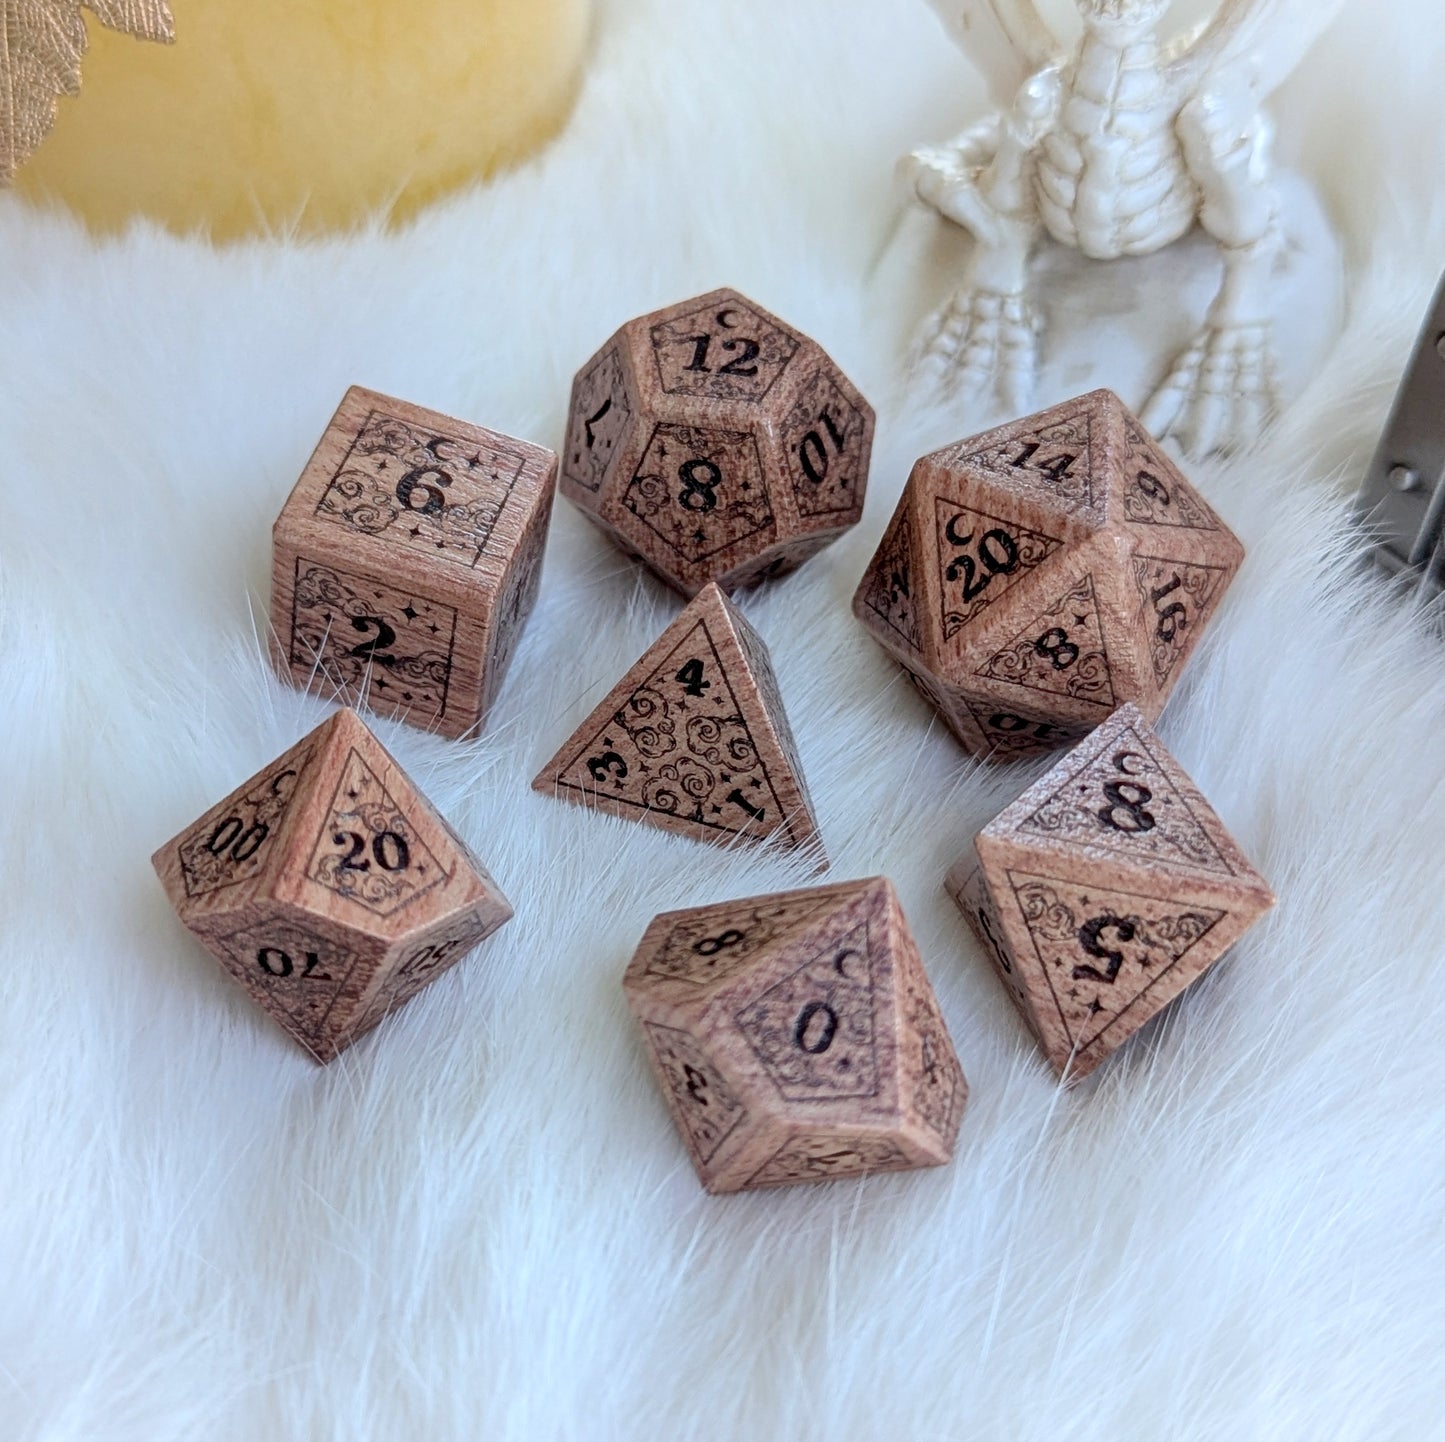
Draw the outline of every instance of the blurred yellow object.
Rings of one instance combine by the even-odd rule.
[[[171,48],[141,44],[90,21],[81,95],[62,101],[55,131],[19,173],[16,189],[38,199],[60,199],[100,230],[114,230],[134,215],[146,215],[182,231],[201,226],[219,240],[294,224],[306,234],[344,228],[380,208],[401,219],[438,195],[530,154],[560,127],[573,101],[593,0],[173,0],[177,41]]]

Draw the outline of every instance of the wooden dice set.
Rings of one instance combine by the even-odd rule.
[[[733,291],[717,291],[626,324],[576,375],[561,466],[546,449],[361,389],[348,391],[274,525],[271,656],[283,680],[453,738],[476,732],[497,692],[537,593],[554,484],[612,539],[690,600],[542,769],[532,785],[560,798],[710,842],[771,841],[827,862],[768,650],[727,594],[792,569],[861,519],[874,427],[873,410],[816,343]],[[1274,902],[1267,886],[1150,728],[1244,556],[1237,540],[1116,397],[1103,390],[920,459],[854,598],[854,611],[973,754],[1004,761],[1080,744],[983,831],[946,883],[1047,1058],[1070,1082],[1083,1076],[1196,979]],[[878,878],[665,913],[651,923],[623,979],[655,1073],[699,1177],[710,1191],[730,1191],[941,1164],[950,1159],[969,1088],[891,883]],[[318,1060],[330,1060],[512,917],[497,884],[351,709],[343,709],[155,853],[154,866],[179,916],[253,999]]]

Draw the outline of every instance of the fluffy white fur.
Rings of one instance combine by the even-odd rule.
[[[1444,32],[1437,0],[1358,0],[1280,101],[1285,152],[1323,188],[1350,258],[1352,312],[1344,342],[1258,453],[1195,474],[1251,548],[1250,562],[1164,722],[1163,733],[1282,895],[1277,913],[1179,1008],[1076,1094],[1057,1091],[940,886],[945,867],[1038,768],[975,769],[848,615],[847,601],[915,455],[984,419],[908,409],[897,362],[916,317],[869,301],[890,226],[894,156],[974,115],[983,90],[921,3],[614,0],[602,10],[587,91],[567,135],[538,162],[393,234],[215,250],[144,229],[97,246],[69,222],[1,201],[0,841],[6,910],[0,964],[0,1438],[63,1442],[520,1439],[1369,1439],[1438,1438],[1445,1396],[1445,903],[1437,874],[1445,833],[1445,644],[1360,570],[1344,497],[1365,463],[1445,251]],[[678,607],[563,504],[557,511],[539,607],[486,736],[457,746],[382,722],[381,737],[479,848],[517,907],[517,919],[489,945],[328,1070],[318,1070],[247,1004],[175,922],[147,864],[153,847],[326,715],[329,707],[277,684],[262,660],[270,523],[342,388],[353,380],[557,445],[572,371],[624,317],[722,282],[736,285],[819,337],[880,407],[868,515],[850,538],[744,607],[771,642],[838,878],[886,872],[898,883],[974,1090],[954,1165],[933,1173],[711,1201],[700,1193],[646,1071],[617,980],[654,911],[799,882],[783,858],[711,850],[530,793],[533,770]]]

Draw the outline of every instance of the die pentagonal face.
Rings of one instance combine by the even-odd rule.
[[[621,545],[689,597],[713,581],[729,589],[785,574],[861,516],[875,420],[867,402],[816,344],[735,291],[717,291],[627,323],[579,372],[573,385],[561,489]]]
[[[662,394],[713,401],[739,401],[757,405],[766,400],[807,343],[805,338],[755,303],[729,289],[719,289],[646,317],[646,352]]]

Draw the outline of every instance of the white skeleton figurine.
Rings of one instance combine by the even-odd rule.
[[[916,151],[906,165],[919,198],[975,237],[964,283],[936,318],[923,348],[923,360],[942,384],[960,383],[1019,414],[1031,406],[1039,325],[1026,291],[1030,254],[1043,233],[1097,261],[1144,255],[1169,247],[1199,224],[1223,248],[1224,280],[1203,329],[1176,362],[1142,415],[1149,428],[1195,454],[1246,442],[1256,435],[1279,403],[1268,293],[1284,240],[1271,166],[1272,125],[1262,106],[1340,9],[1341,0],[1221,0],[1212,19],[1167,45],[1157,35],[1171,0],[1076,0],[1085,32],[1070,54],[1031,0],[930,0],[987,76],[1005,110],[944,146]]]

